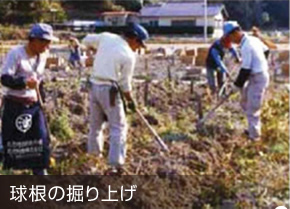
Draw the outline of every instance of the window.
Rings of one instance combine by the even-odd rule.
[[[171,22],[171,26],[194,26],[196,25],[196,21],[194,20],[172,20]]]
[[[117,24],[118,26],[118,17],[112,17],[111,19],[112,25],[116,26]]]
[[[149,21],[149,25],[152,26],[158,26],[158,20],[151,20],[153,21]]]

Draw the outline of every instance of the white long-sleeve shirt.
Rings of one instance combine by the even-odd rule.
[[[251,36],[249,36],[245,34],[241,42],[241,47],[242,63],[241,67],[247,69],[251,69],[251,74],[254,74],[262,72],[267,72],[268,70],[268,65],[267,60],[264,54],[264,52],[268,50],[268,47],[259,39],[255,37]]]
[[[124,40],[121,36],[111,33],[106,32],[99,34],[89,34],[82,40],[82,44],[88,47],[93,47],[97,49],[93,65],[93,69],[90,80],[96,84],[101,84],[103,80],[111,80],[116,81],[124,92],[131,91],[132,88],[131,83],[135,66],[136,60],[136,56],[133,50],[131,49],[126,40]]]

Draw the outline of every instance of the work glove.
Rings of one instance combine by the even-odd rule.
[[[235,62],[239,64],[240,63],[242,62],[241,58],[237,58],[236,57]]]
[[[134,101],[135,100],[131,100],[129,101],[128,101],[127,105],[129,109],[133,112],[136,112],[136,105]]]

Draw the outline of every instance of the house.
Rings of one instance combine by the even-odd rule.
[[[184,1],[180,2],[172,1],[167,2],[153,5],[146,5],[141,9],[139,18],[141,23],[145,26],[158,27],[172,27],[176,26],[185,27],[195,27],[197,26],[204,27],[205,23],[204,18],[204,14],[205,10],[203,1]],[[220,36],[222,33],[222,26],[225,18],[229,17],[223,4],[207,4],[207,24],[209,27],[213,27],[213,37]]]
[[[62,24],[54,24],[54,27],[60,29],[64,27],[65,28],[70,28],[75,31],[88,30],[96,25],[96,21],[90,20],[72,20],[65,22]]]
[[[134,22],[138,21],[138,17],[137,19],[138,13],[134,12],[124,11],[118,11],[116,12],[105,12],[101,13],[101,19],[107,27],[108,26],[124,26],[129,22]]]

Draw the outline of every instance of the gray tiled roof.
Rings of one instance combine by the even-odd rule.
[[[141,17],[168,17],[175,16],[173,17],[192,16],[203,16],[204,14],[204,6],[203,2],[169,2],[158,5],[155,5],[145,6],[141,9],[140,14]],[[214,16],[216,15],[224,8],[222,4],[208,4],[208,16]]]

